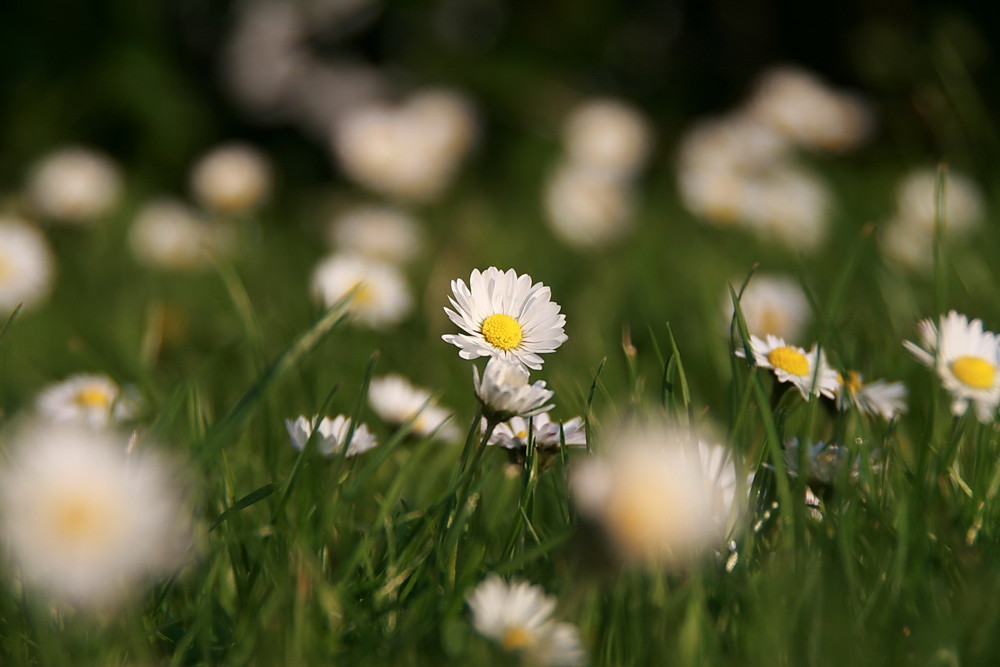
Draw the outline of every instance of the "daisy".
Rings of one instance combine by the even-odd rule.
[[[811,313],[808,300],[803,290],[797,281],[781,276],[755,275],[740,295],[739,302],[749,333],[759,336],[771,335],[785,339],[796,339],[800,337],[808,323]],[[722,309],[726,331],[728,331],[734,312],[732,300],[728,289],[722,301]]]
[[[343,415],[339,415],[333,419],[315,416],[310,419],[300,416],[294,420],[284,420],[293,446],[299,450],[303,450],[314,431],[319,431],[317,450],[325,456],[330,456],[341,451],[351,426],[351,419]],[[374,448],[378,444],[375,438],[369,431],[366,424],[360,423],[355,429],[345,456],[352,457]]]
[[[352,208],[339,215],[331,227],[328,236],[333,245],[340,251],[357,254],[393,264],[403,264],[415,258],[420,253],[422,242],[422,233],[417,221],[411,216],[399,209],[381,205],[370,205]]]
[[[634,227],[632,190],[630,184],[618,174],[604,169],[576,163],[567,163],[558,167],[547,183],[545,194],[545,205],[549,226],[556,238],[568,245],[579,248],[599,248],[626,235]]]
[[[40,417],[57,422],[82,424],[97,429],[103,429],[114,423],[119,423],[132,417],[136,407],[134,399],[124,393],[112,379],[104,375],[94,374],[78,374],[43,389],[37,398],[35,404],[36,411]]]
[[[607,98],[599,98],[587,101],[574,109],[565,122],[563,129],[563,141],[568,155],[573,162],[611,171],[624,176],[630,176],[646,162],[652,143],[652,132],[648,122],[637,110],[618,100]]]
[[[539,466],[542,471],[546,470],[554,464],[564,438],[566,446],[586,446],[586,432],[583,420],[578,416],[561,424],[551,420],[548,412],[543,412],[528,418],[516,416],[507,421],[497,424],[486,444],[507,450],[512,465],[525,465],[528,450],[529,434],[539,458]],[[484,418],[481,425],[484,432],[488,425]]]
[[[837,392],[838,404],[844,409],[853,404],[862,414],[871,415],[878,415],[889,421],[908,411],[906,401],[908,393],[906,386],[901,382],[888,382],[883,379],[864,385],[861,375],[855,371],[848,371],[846,380],[842,378],[841,384]]]
[[[237,214],[256,208],[269,193],[271,186],[271,170],[267,160],[256,148],[246,144],[234,143],[217,147],[202,157],[192,170],[191,186],[197,200],[209,209],[229,214]]]
[[[971,320],[953,310],[940,318],[938,327],[929,319],[922,320],[917,324],[919,343],[904,341],[903,345],[917,360],[936,372],[944,387],[952,396],[951,412],[956,416],[964,414],[972,402],[979,421],[986,423],[993,420],[1000,400],[1000,376],[997,372],[997,366],[1000,361],[1000,341],[995,333],[984,330],[980,319]]]
[[[406,281],[398,269],[392,265],[354,255],[335,254],[328,257],[315,268],[312,278],[312,292],[329,307],[348,294],[352,294],[348,309],[356,320],[369,327],[378,329],[397,324],[408,315],[412,307],[412,299]]]
[[[547,402],[554,396],[554,391],[547,389],[545,381],[537,381],[532,384],[528,383],[529,373],[518,364],[494,358],[488,362],[481,379],[477,368],[473,366],[474,384],[475,391],[487,417],[495,420],[504,421],[516,416],[526,417],[548,410],[553,406]]]
[[[906,175],[899,184],[896,191],[897,215],[899,219],[908,223],[908,227],[915,232],[919,230],[929,234],[933,233],[937,216],[938,173],[933,169],[918,169]],[[942,204],[943,221],[948,232],[959,234],[968,232],[982,221],[984,209],[983,196],[977,184],[961,174],[946,172],[944,176],[944,190]]]
[[[10,458],[0,471],[0,532],[24,581],[78,606],[103,607],[136,590],[136,585],[147,576],[170,573],[180,566],[191,542],[190,520],[171,468],[142,448],[126,452],[127,437],[71,425],[35,424],[15,435]]]
[[[429,390],[416,387],[401,375],[391,374],[371,381],[368,395],[369,403],[374,411],[385,421],[398,426],[413,419],[412,430],[417,436],[423,437],[434,435],[443,441],[456,441],[460,435],[454,425],[450,423],[452,416],[450,412],[436,405]]]
[[[466,596],[473,618],[473,625],[480,634],[494,641],[507,651],[518,651],[526,663],[538,665],[578,665],[584,663],[585,657],[576,628],[572,624],[554,622],[551,617],[556,606],[556,599],[546,595],[541,588],[521,581],[506,582],[496,574],[492,574]]]
[[[36,307],[46,299],[51,290],[55,271],[53,256],[45,237],[41,232],[18,219],[0,216],[0,310],[5,311],[0,317],[5,317],[21,303],[26,310]]]
[[[560,305],[552,301],[550,289],[540,282],[532,284],[532,278],[526,274],[519,275],[512,269],[502,272],[493,266],[481,273],[478,269],[472,270],[468,288],[462,279],[451,281],[452,295],[448,297],[453,309],[444,308],[452,322],[464,330],[466,334],[448,334],[441,337],[460,348],[460,357],[467,359],[488,356],[518,363],[528,368],[539,370],[543,361],[539,354],[554,352],[567,338],[564,329],[566,315],[560,314]]]
[[[33,169],[28,184],[28,196],[40,212],[46,217],[62,222],[73,224],[86,224],[109,213],[120,197],[122,189],[121,177],[117,166],[107,156],[88,149],[74,147],[59,150],[44,157]]]
[[[129,231],[129,243],[134,256],[141,264],[177,271],[195,271],[211,266],[212,253],[231,254],[236,240],[227,226],[210,224],[188,205],[178,200],[170,198],[160,198],[147,203],[138,212]]]
[[[754,356],[754,366],[771,369],[778,381],[793,383],[804,399],[808,400],[810,394],[833,398],[840,383],[838,373],[827,364],[824,354],[818,348],[816,344],[807,352],[802,348],[786,344],[783,339],[769,334],[764,340],[751,334],[751,350]],[[742,348],[734,353],[739,357],[746,357]]]

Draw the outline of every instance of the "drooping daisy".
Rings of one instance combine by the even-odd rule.
[[[964,414],[971,402],[974,406],[978,420],[984,423],[993,421],[1000,398],[1000,374],[996,371],[1000,360],[1000,341],[994,332],[984,331],[982,321],[978,319],[971,320],[953,310],[940,318],[938,327],[930,318],[918,322],[919,343],[904,340],[903,345],[917,360],[936,372],[944,387],[952,396],[951,412],[956,416]]]
[[[393,264],[400,264],[410,261],[419,254],[422,244],[422,234],[417,221],[411,216],[400,209],[381,205],[366,205],[349,209],[338,216],[330,227],[329,238],[337,250],[349,253],[354,253]]]
[[[414,419],[411,430],[418,436],[423,437],[435,434],[437,438],[447,441],[453,441],[459,438],[458,429],[450,422],[452,414],[435,403],[429,390],[415,386],[398,373],[371,380],[368,397],[369,403],[374,411],[384,420],[394,425],[400,425]]]
[[[44,235],[35,228],[15,218],[0,217],[0,312],[0,317],[5,318],[20,303],[26,309],[34,308],[44,301],[51,289],[55,271],[53,257]]]
[[[751,350],[754,356],[754,366],[770,369],[779,381],[792,383],[798,390],[804,399],[808,400],[810,394],[833,398],[839,385],[839,377],[837,372],[827,364],[824,354],[818,348],[816,344],[807,352],[802,348],[786,344],[784,340],[768,334],[764,340],[751,334]],[[738,357],[745,357],[742,347],[735,352]]]
[[[266,158],[255,148],[247,144],[233,143],[215,148],[201,158],[192,170],[191,186],[197,200],[206,208],[228,214],[238,214],[256,208],[269,193],[271,185],[270,167]]]
[[[907,411],[907,405],[906,401],[908,393],[906,386],[901,382],[891,382],[880,380],[864,385],[861,375],[855,371],[848,371],[847,377],[843,378],[837,393],[838,403],[843,410],[853,404],[862,414],[871,415],[878,415],[887,420],[891,420]]]
[[[343,415],[339,415],[333,419],[315,416],[310,419],[300,416],[294,420],[286,420],[285,424],[293,446],[299,450],[303,449],[314,431],[318,430],[317,451],[326,456],[330,456],[341,451],[347,438],[351,425],[351,419]],[[365,452],[375,447],[378,443],[365,424],[361,423],[355,428],[345,456],[351,457]]]
[[[783,339],[796,339],[801,336],[811,314],[808,299],[798,282],[787,277],[777,276],[755,275],[742,292],[739,302],[749,333],[759,336],[773,335]],[[731,297],[728,288],[722,302],[725,329],[728,333],[734,310]]]
[[[122,187],[119,170],[112,160],[104,155],[85,148],[73,147],[58,150],[44,157],[33,169],[28,182],[28,195],[32,202],[44,216],[60,222],[75,224],[87,224],[107,214],[120,198]]]
[[[487,417],[501,421],[505,421],[515,416],[530,416],[550,409],[552,405],[548,403],[555,392],[547,389],[545,381],[537,381],[532,384],[528,384],[529,374],[521,365],[493,357],[487,364],[481,379],[477,367],[473,366],[474,384],[475,391]]]
[[[852,462],[848,449],[842,445],[832,442],[818,441],[807,448],[805,455],[805,477],[807,482],[827,486],[832,485],[843,470],[850,466],[851,470],[851,476],[857,478],[859,461]],[[787,471],[792,475],[798,475],[800,471],[800,444],[798,439],[793,438],[785,442],[783,457]]]
[[[506,582],[496,574],[492,574],[465,597],[473,614],[473,625],[480,634],[494,641],[507,651],[519,651],[525,663],[535,665],[578,665],[584,663],[585,657],[576,628],[572,624],[556,622],[551,618],[556,606],[556,599],[546,595],[541,588],[521,581]]]
[[[17,434],[11,446],[11,457],[0,472],[0,532],[24,581],[56,597],[80,606],[105,607],[135,590],[144,577],[169,573],[181,565],[191,541],[189,517],[172,469],[144,448],[126,452],[127,437],[105,431],[49,423],[32,425]]]
[[[467,359],[488,356],[518,363],[528,368],[539,370],[544,360],[538,355],[555,351],[567,338],[564,332],[565,315],[560,313],[560,306],[551,300],[550,288],[539,282],[532,284],[531,276],[524,274],[519,276],[513,269],[503,272],[493,266],[480,273],[479,269],[472,270],[468,288],[462,279],[451,281],[452,295],[448,297],[453,309],[444,308],[452,322],[464,330],[467,334],[445,334],[442,339],[459,347],[461,357]]]
[[[99,374],[78,374],[43,389],[37,397],[35,405],[36,411],[40,417],[58,422],[83,424],[96,429],[105,428],[112,424],[124,421],[132,417],[136,407],[135,399],[126,393],[110,378]]]
[[[312,278],[312,292],[329,307],[354,290],[348,309],[356,320],[367,326],[377,329],[397,324],[408,315],[412,307],[412,299],[406,281],[398,269],[392,265],[358,256],[337,254],[329,256],[315,268]]]

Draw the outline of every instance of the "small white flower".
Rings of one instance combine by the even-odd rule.
[[[29,198],[44,216],[57,221],[74,224],[86,224],[106,215],[119,200],[122,188],[121,179],[117,166],[106,156],[87,149],[74,147],[61,149],[46,156],[32,170],[28,186]]]
[[[0,216],[0,312],[0,317],[4,318],[21,303],[26,310],[36,307],[48,297],[52,287],[55,269],[53,257],[45,236],[35,228],[17,219]]]
[[[564,437],[566,446],[586,446],[586,432],[582,418],[576,417],[561,424],[552,420],[548,412],[543,412],[530,417],[516,416],[497,425],[488,441],[488,445],[493,445],[508,449],[519,450],[526,449],[530,432],[536,448],[559,448]]]
[[[908,223],[911,230],[915,232],[919,230],[932,235],[934,230],[937,210],[938,175],[934,169],[920,169],[907,174],[896,188],[897,218]],[[969,231],[982,221],[984,208],[983,197],[978,186],[971,180],[957,173],[945,172],[942,211],[946,235],[960,235]]]
[[[310,419],[300,416],[294,420],[284,420],[293,446],[299,450],[303,449],[314,431],[318,431],[317,451],[328,457],[342,450],[351,426],[351,419],[343,415],[339,415],[333,419],[315,416]],[[374,448],[378,444],[375,438],[369,431],[366,424],[361,423],[355,428],[345,456],[352,457]]]
[[[531,276],[524,274],[519,276],[512,268],[504,273],[492,266],[485,271],[472,270],[468,288],[462,279],[451,281],[452,295],[448,298],[454,309],[444,308],[452,322],[467,333],[442,335],[443,340],[460,348],[460,357],[467,359],[488,356],[515,362],[532,369],[540,369],[543,361],[539,354],[554,352],[567,338],[564,329],[566,315],[560,314],[560,305],[552,301],[550,288],[540,282],[532,284]]]
[[[507,651],[519,651],[526,664],[541,665],[580,665],[586,660],[576,628],[572,624],[555,622],[551,617],[556,606],[556,599],[546,595],[540,587],[519,581],[508,583],[493,573],[466,596],[473,616],[473,625],[480,634],[494,641]]]
[[[270,165],[265,157],[255,148],[246,144],[233,143],[216,148],[202,157],[192,170],[191,179],[192,189],[197,200],[208,209],[230,214],[243,213],[257,207],[268,194],[271,187]]]
[[[842,384],[837,393],[839,405],[844,409],[853,404],[862,414],[871,415],[878,415],[889,422],[898,416],[907,412],[907,405],[906,401],[908,393],[906,386],[901,382],[889,382],[882,380],[864,384],[861,375],[855,371],[848,371],[847,378],[842,380]]]
[[[137,583],[148,576],[168,573],[180,566],[191,541],[189,519],[171,468],[142,448],[126,452],[127,438],[116,434],[66,425],[31,425],[17,434],[10,449],[11,457],[0,472],[0,532],[24,581],[79,606],[103,607],[136,590]]]
[[[584,164],[567,163],[560,166],[552,175],[546,187],[545,204],[549,226],[558,239],[571,246],[581,248],[599,248],[624,236],[633,228],[633,198],[630,184],[619,175],[611,171]]]
[[[545,381],[537,381],[532,384],[528,384],[529,374],[521,365],[493,357],[487,364],[481,380],[477,367],[473,367],[475,391],[487,415],[502,420],[507,420],[514,416],[530,416],[550,409],[552,405],[548,403],[554,395],[554,391],[547,389]]]
[[[784,340],[776,336],[768,335],[763,339],[751,335],[750,347],[754,357],[754,364],[758,367],[770,369],[778,381],[792,383],[798,390],[804,399],[808,400],[810,394],[833,398],[840,384],[838,373],[827,364],[824,354],[818,348],[816,344],[807,352],[802,348],[786,344]],[[737,356],[744,357],[744,350],[741,348],[736,351]]]
[[[772,335],[785,339],[798,339],[802,334],[811,314],[809,302],[802,288],[797,281],[785,277],[777,276],[755,275],[740,295],[739,302],[749,333],[759,336]],[[723,299],[722,307],[725,327],[728,333],[734,310],[730,293],[727,289]]]
[[[393,264],[403,264],[413,259],[419,254],[422,244],[422,235],[420,227],[414,218],[401,210],[387,206],[359,206],[346,211],[336,219],[330,229],[329,238],[338,251],[357,254]]]
[[[396,373],[371,380],[368,397],[372,409],[384,420],[397,426],[413,419],[412,430],[416,435],[423,437],[435,434],[440,440],[453,441],[458,439],[459,433],[451,422],[452,414],[434,403],[430,391],[413,385],[405,378]]]
[[[103,429],[114,423],[122,422],[132,417],[136,406],[135,402],[130,396],[126,395],[112,379],[104,375],[92,374],[78,374],[43,389],[37,397],[35,407],[40,417],[58,422],[83,424],[95,429]]]
[[[407,283],[398,269],[392,265],[358,256],[337,254],[329,256],[315,268],[312,278],[312,292],[329,307],[349,293],[353,292],[349,305],[349,310],[356,320],[369,327],[377,329],[397,324],[408,315],[412,307],[412,301]]]
[[[630,176],[641,168],[649,154],[652,142],[652,132],[646,119],[634,108],[618,100],[607,98],[598,98],[586,102],[575,108],[566,120],[563,130],[563,139],[569,158],[574,162],[601,169],[608,170],[623,176]]]
[[[213,253],[230,254],[236,241],[226,226],[210,224],[189,206],[178,200],[164,198],[151,201],[139,210],[129,231],[129,243],[134,256],[139,262],[164,269],[182,271],[195,271],[210,266]]]
[[[974,405],[978,420],[984,423],[993,421],[1000,398],[1000,376],[997,372],[997,367],[1000,362],[1000,341],[994,332],[984,331],[982,321],[978,319],[971,320],[953,310],[940,318],[940,328],[930,319],[921,320],[917,325],[919,336],[919,343],[904,340],[903,345],[920,362],[936,372],[944,387],[952,396],[951,411],[956,416],[964,414],[970,403]]]

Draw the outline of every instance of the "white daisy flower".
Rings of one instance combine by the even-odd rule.
[[[575,162],[629,176],[641,168],[649,155],[652,142],[652,132],[648,122],[638,110],[618,100],[607,98],[591,99],[575,108],[566,120],[563,129],[563,141],[570,159]]]
[[[268,161],[260,151],[250,145],[234,143],[217,147],[202,157],[191,171],[191,186],[197,200],[206,208],[228,214],[242,213],[257,207],[269,193],[271,186],[271,170]]]
[[[0,216],[0,311],[6,311],[0,317],[4,317],[21,303],[26,310],[36,307],[45,300],[51,291],[55,270],[53,257],[45,236],[37,229],[15,218],[4,217]]]
[[[982,320],[976,319],[971,320],[953,310],[940,318],[940,328],[930,319],[921,320],[917,325],[919,336],[919,343],[904,340],[903,345],[923,364],[936,372],[944,387],[952,396],[951,411],[956,416],[964,414],[971,402],[974,406],[978,420],[984,423],[993,421],[1000,398],[1000,376],[997,372],[997,367],[1000,362],[1000,340],[994,332],[984,331]]]
[[[139,210],[129,231],[128,240],[134,256],[140,263],[165,269],[181,271],[194,271],[204,269],[211,265],[213,253],[230,254],[235,246],[235,237],[227,226],[210,224],[188,205],[171,197],[152,200]]]
[[[488,356],[518,363],[532,369],[540,369],[543,361],[539,354],[554,352],[567,338],[564,329],[566,315],[560,314],[560,305],[552,301],[550,289],[540,282],[532,284],[532,278],[526,274],[519,276],[513,269],[503,272],[491,266],[486,271],[472,270],[468,287],[461,279],[452,281],[452,295],[448,297],[453,309],[444,308],[452,322],[464,330],[467,334],[446,334],[442,339],[459,347],[461,357],[467,359]]]
[[[325,417],[314,416],[310,419],[300,416],[294,420],[284,420],[292,445],[299,450],[303,449],[314,431],[319,430],[317,449],[322,455],[329,457],[341,451],[351,426],[351,419],[343,415],[339,415],[333,419]],[[355,429],[346,453],[349,458],[373,449],[378,443],[365,424],[361,423]]]
[[[909,173],[901,181],[896,189],[897,217],[908,223],[909,228],[915,232],[919,230],[931,235],[934,229],[937,210],[937,195],[938,173],[932,169],[920,169]],[[971,180],[961,174],[946,172],[944,177],[943,218],[947,234],[965,234],[982,221],[984,210],[983,197],[978,186]]]
[[[632,190],[630,184],[618,174],[604,169],[576,163],[566,163],[557,168],[548,181],[545,192],[545,205],[549,227],[557,238],[568,245],[580,248],[599,248],[626,235],[634,227]]]
[[[400,209],[382,205],[371,205],[352,208],[339,215],[329,229],[329,240],[340,251],[357,254],[393,264],[403,264],[413,259],[419,254],[423,242],[421,229],[414,218]]]
[[[810,319],[811,312],[809,302],[800,284],[792,279],[780,276],[755,275],[743,291],[739,302],[749,333],[759,336],[773,335],[785,339],[799,339]],[[734,311],[728,288],[722,302],[725,330],[728,332]]]
[[[408,315],[412,307],[412,300],[408,286],[401,272],[392,265],[354,255],[335,254],[328,257],[315,268],[312,278],[312,292],[329,307],[354,290],[348,309],[356,320],[369,327],[378,329],[397,324]]]
[[[582,418],[576,417],[561,424],[552,420],[548,412],[542,412],[530,417],[516,416],[497,425],[488,441],[488,445],[492,445],[513,450],[523,450],[527,448],[529,431],[537,448],[557,448],[561,446],[563,436],[567,446],[586,446],[586,432]]]
[[[10,458],[0,471],[0,532],[24,581],[79,606],[104,607],[137,590],[137,584],[147,576],[170,573],[181,565],[191,542],[189,517],[173,469],[141,447],[128,453],[126,436],[67,425],[35,424],[17,434],[10,448]]]
[[[481,379],[477,367],[473,366],[474,384],[475,392],[488,417],[504,421],[514,416],[530,416],[551,409],[552,405],[548,403],[554,395],[554,391],[547,389],[545,381],[537,381],[532,384],[528,384],[529,374],[521,365],[493,357],[487,364]]]
[[[43,216],[57,221],[74,224],[87,224],[109,213],[121,196],[122,185],[118,167],[107,156],[88,149],[74,147],[61,149],[44,157],[33,169],[28,182],[28,196]]]
[[[507,651],[519,651],[526,664],[543,665],[580,665],[586,660],[575,626],[568,623],[557,623],[551,619],[557,600],[546,595],[541,588],[521,581],[506,582],[496,574],[492,574],[466,596],[473,616],[473,625],[480,634],[494,641]]]
[[[863,414],[880,416],[889,422],[896,417],[907,412],[907,405],[906,401],[908,393],[906,386],[901,382],[888,382],[882,379],[865,385],[862,380],[862,376],[857,371],[847,371],[847,378],[843,378],[837,393],[838,403],[843,410],[852,404]]]
[[[417,436],[424,437],[434,434],[437,438],[447,441],[457,440],[460,436],[456,427],[451,423],[452,413],[436,405],[429,390],[416,387],[401,375],[393,374],[371,380],[368,396],[369,403],[378,416],[391,424],[400,425],[414,419],[412,430]]]
[[[36,399],[35,408],[40,417],[57,422],[83,424],[95,429],[103,429],[114,423],[119,423],[129,419],[133,416],[136,406],[135,400],[124,392],[120,388],[112,379],[104,375],[94,374],[78,374],[43,389]]]
[[[702,554],[723,544],[739,513],[735,503],[737,478],[731,455],[723,446],[701,443],[693,433],[672,425],[653,423],[624,428],[609,438],[611,443],[602,456],[583,461],[572,469],[570,480],[575,503],[582,514],[598,522],[625,560],[646,564],[682,566]]]
[[[827,364],[824,354],[818,348],[816,344],[807,352],[802,348],[786,344],[782,338],[768,334],[764,340],[751,334],[751,350],[754,356],[754,366],[770,369],[780,382],[788,382],[794,384],[804,399],[808,400],[810,394],[834,398],[840,383],[838,373]],[[740,357],[745,357],[744,351],[741,347],[734,353]]]

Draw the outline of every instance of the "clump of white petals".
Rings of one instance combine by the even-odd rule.
[[[412,420],[412,432],[421,437],[433,435],[442,440],[451,441],[458,439],[459,433],[455,426],[451,423],[452,413],[437,405],[428,389],[415,386],[403,376],[395,373],[371,380],[368,396],[369,403],[377,415],[385,421],[397,426]]]
[[[70,147],[57,150],[41,159],[30,174],[27,193],[33,204],[44,217],[68,224],[88,224],[108,214],[120,199],[122,188],[121,176],[118,168],[110,158],[93,150],[79,147]]]
[[[582,248],[596,248],[620,238],[633,229],[634,223],[632,214],[634,206],[632,188],[628,180],[612,171],[583,164],[569,162],[560,165],[553,173],[545,188],[545,205],[550,228],[558,239],[571,246]]]
[[[739,303],[749,333],[760,337],[771,335],[781,338],[795,340],[801,337],[810,318],[811,314],[809,302],[800,284],[793,279],[783,276],[755,275],[746,286],[739,298]],[[734,312],[731,295],[727,288],[722,301],[722,309],[725,327],[728,331]]]
[[[316,450],[324,456],[331,456],[342,451],[351,428],[351,419],[342,414],[334,418],[314,416],[310,419],[304,416],[298,416],[295,420],[287,419],[285,423],[292,445],[299,450],[303,450],[313,433],[318,431]],[[355,427],[345,454],[348,458],[365,452],[377,446],[377,440],[364,423],[360,423]]]
[[[46,238],[39,230],[16,218],[0,216],[0,311],[11,312],[21,303],[24,309],[33,309],[46,300],[51,290],[55,272],[54,259]]]
[[[530,434],[536,448],[559,448],[564,440],[567,446],[586,446],[586,430],[582,418],[576,417],[562,423],[552,420],[549,412],[542,412],[530,417],[516,416],[497,425],[492,432],[487,444],[515,450],[527,449]]]
[[[837,392],[838,405],[844,410],[853,405],[860,413],[872,416],[879,416],[886,420],[891,421],[908,410],[907,402],[908,392],[907,387],[901,382],[891,382],[884,380],[879,380],[865,384],[861,375],[855,371],[848,371],[846,378],[842,378],[841,385]]]
[[[161,198],[149,202],[138,211],[130,229],[128,239],[133,255],[140,263],[154,267],[177,271],[197,271],[210,266],[213,254],[228,255],[234,250],[235,238],[231,229],[224,225],[211,224],[190,206],[178,200],[170,198]]]
[[[481,378],[477,367],[473,367],[475,392],[487,416],[500,421],[505,421],[515,416],[525,417],[549,410],[553,406],[549,403],[555,392],[547,389],[545,381],[538,381],[529,385],[529,373],[519,364],[492,357],[487,364]]]
[[[12,559],[12,564],[26,584],[81,607],[103,608],[136,591],[144,579],[173,572],[182,564],[191,542],[191,521],[173,469],[143,446],[126,452],[127,437],[110,432],[70,426],[37,423],[22,429],[10,443],[9,458],[0,471],[0,533]]]
[[[412,299],[408,285],[402,273],[393,265],[356,255],[344,254],[335,254],[329,256],[314,269],[312,277],[312,293],[328,307],[350,294],[349,310],[355,321],[375,329],[388,327],[399,323],[408,315],[412,307]]]
[[[646,163],[652,144],[652,131],[647,120],[638,110],[617,99],[607,98],[594,98],[575,107],[563,124],[563,141],[568,158],[572,162],[628,176],[638,171]]]
[[[336,217],[329,229],[329,239],[338,251],[355,254],[394,264],[403,264],[415,258],[419,253],[423,244],[422,231],[418,223],[412,216],[398,208],[382,205],[366,205],[348,209]]]
[[[56,422],[81,424],[93,428],[102,429],[129,419],[134,415],[136,403],[133,397],[122,391],[118,384],[104,374],[78,374],[43,389],[39,394],[35,402],[35,410],[39,417]]]
[[[191,175],[191,186],[196,199],[206,208],[226,214],[238,214],[247,212],[259,206],[271,190],[271,169],[267,159],[259,150],[247,144],[231,143],[214,148],[200,159],[193,169]]]

